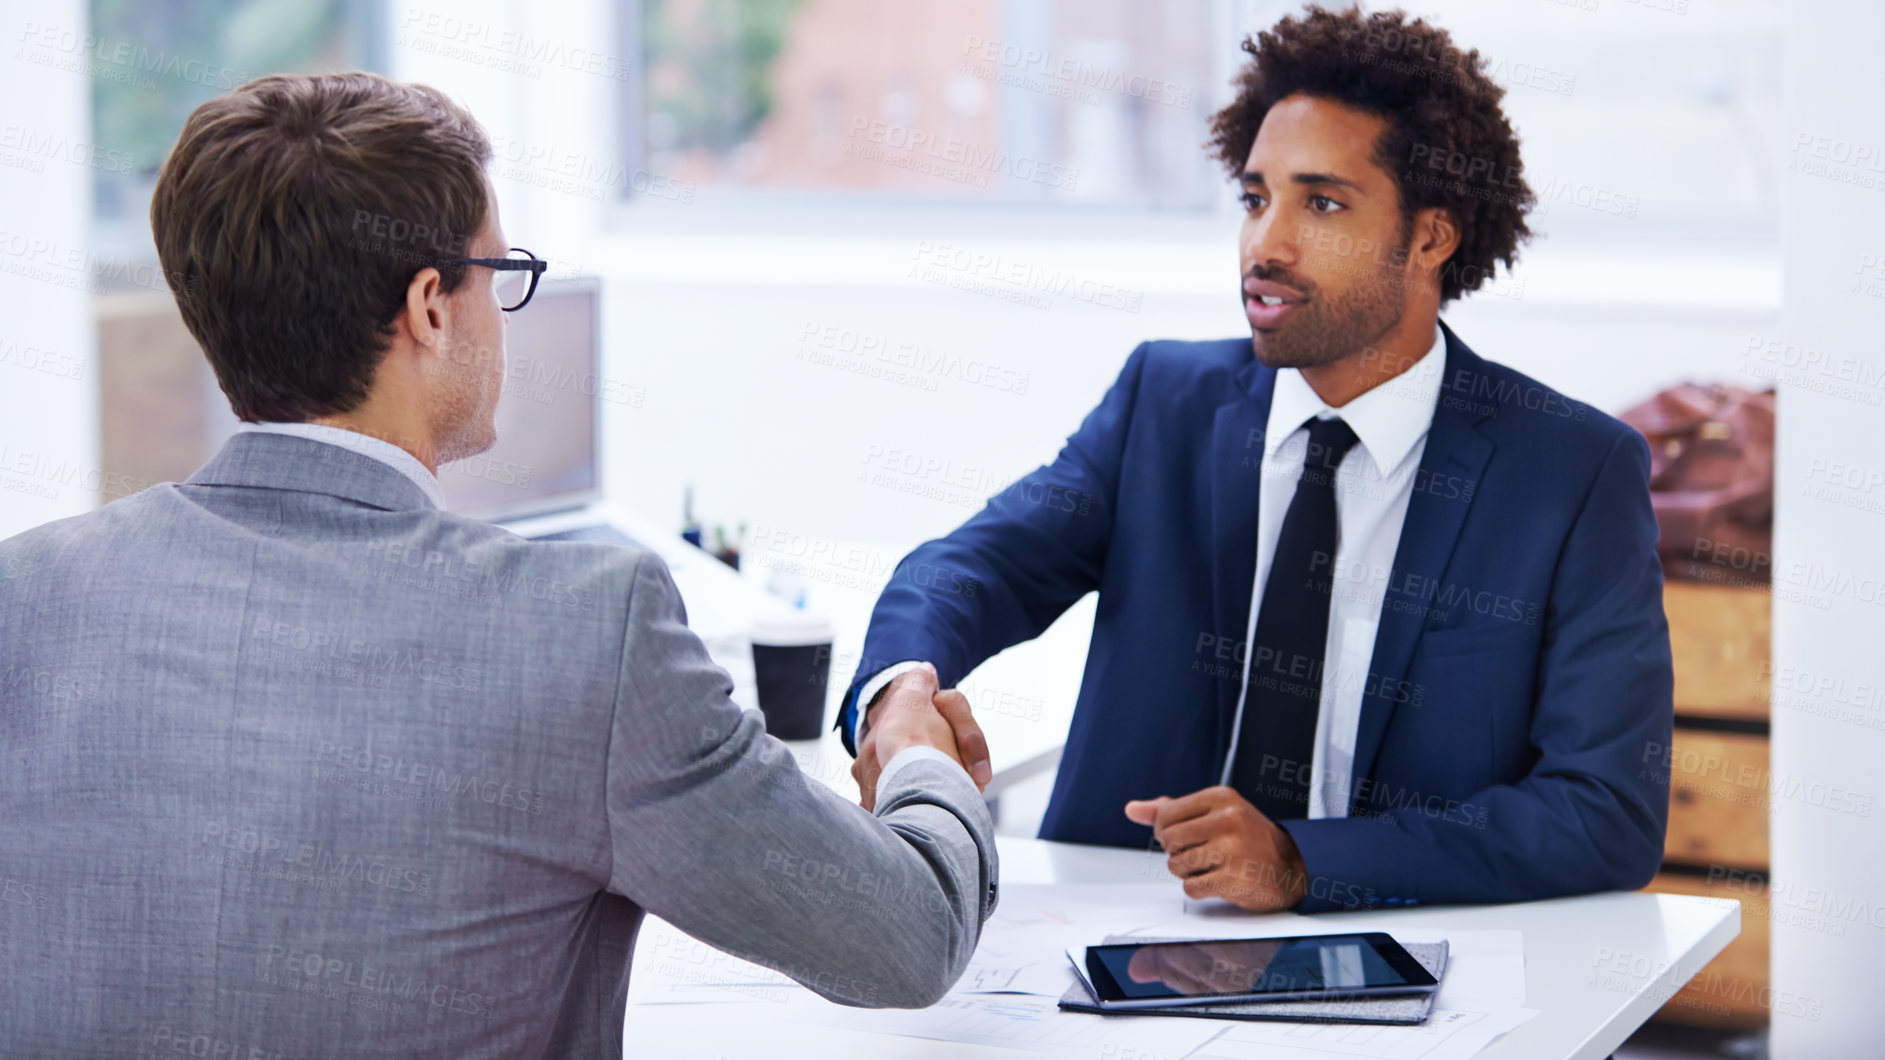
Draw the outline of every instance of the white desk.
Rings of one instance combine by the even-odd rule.
[[[1542,1012],[1479,1054],[1487,1060],[1599,1060],[1606,1057],[1739,932],[1739,904],[1686,896],[1609,893],[1542,902],[1484,907],[1437,907],[1304,917],[1290,913],[1250,919],[1254,935],[1273,925],[1311,920],[1325,931],[1428,929],[1517,929],[1525,935],[1527,1005]],[[901,1058],[1022,1057],[1036,1054],[768,1020],[763,1005],[630,1005],[625,1040],[629,1057],[896,1057]],[[1003,883],[1143,883],[1164,877],[1162,854],[1003,837],[999,839]],[[1250,1057],[1213,1042],[1192,1055],[1199,1060]],[[1262,1060],[1282,1060],[1286,1055],[1269,1049]]]

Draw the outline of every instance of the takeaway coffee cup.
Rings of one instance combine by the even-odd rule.
[[[751,637],[758,700],[769,733],[782,740],[816,739],[821,733],[835,630],[830,621],[799,609],[767,615],[755,621]]]

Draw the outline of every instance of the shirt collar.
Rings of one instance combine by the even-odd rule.
[[[239,424],[238,431],[245,432],[289,435],[337,446],[363,456],[375,459],[389,466],[416,484],[437,509],[445,509],[445,500],[437,477],[407,451],[386,441],[359,432],[327,425],[308,423],[246,423]]]
[[[1421,359],[1405,371],[1357,397],[1338,409],[1327,406],[1295,368],[1278,369],[1264,439],[1264,461],[1274,460],[1279,449],[1310,417],[1325,418],[1339,415],[1349,425],[1372,460],[1380,477],[1390,477],[1430,428],[1444,375],[1445,345],[1443,333],[1436,322],[1433,342]]]

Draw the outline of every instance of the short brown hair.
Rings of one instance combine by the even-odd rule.
[[[1505,90],[1486,76],[1478,50],[1459,51],[1447,31],[1398,10],[1363,14],[1357,6],[1336,13],[1313,4],[1299,17],[1287,17],[1242,45],[1253,60],[1234,81],[1236,98],[1213,117],[1210,148],[1235,179],[1242,173],[1260,127],[1271,106],[1296,93],[1348,106],[1386,119],[1388,127],[1375,147],[1375,161],[1396,182],[1404,228],[1420,208],[1444,207],[1460,229],[1460,244],[1441,269],[1441,300],[1449,301],[1487,282],[1496,263],[1515,264],[1519,242],[1532,236],[1525,219],[1536,200],[1523,177],[1518,138],[1499,105]]]
[[[244,421],[295,422],[352,410],[364,400],[416,271],[438,267],[447,294],[464,282],[467,267],[438,259],[471,254],[466,246],[487,220],[486,166],[493,156],[489,138],[470,114],[437,90],[357,71],[329,76],[264,76],[195,109],[160,172],[150,209],[159,261],[187,326],[200,344],[237,416]]]

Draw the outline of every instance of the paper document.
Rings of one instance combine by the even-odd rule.
[[[1536,1009],[1508,1009],[1493,1013],[1435,1009],[1424,1025],[1403,1026],[1293,1023],[1234,1023],[1203,1052],[1211,1058],[1259,1057],[1265,1060],[1468,1060],[1498,1037],[1537,1015]]]
[[[826,1026],[1044,1053],[1137,1058],[1141,1060],[1180,1060],[1223,1031],[1222,1021],[1145,1017],[1093,1016],[1059,1011],[1057,998],[1014,994],[999,995],[954,993],[926,1010],[866,1010],[839,1008],[814,997],[784,1010],[797,1019]]]
[[[1075,980],[1064,953],[1068,947],[1096,944],[1110,935],[1126,933],[1139,925],[1181,914],[1183,894],[1168,882],[1140,885],[1008,885],[1003,887],[998,908],[984,927],[976,953],[955,991],[984,993],[1013,992],[1058,998]]]
[[[888,1034],[1040,1052],[1178,1060],[1196,1051],[1207,1057],[1261,1057],[1265,1060],[1464,1060],[1535,1015],[1526,1002],[1523,939],[1519,931],[1371,925],[1407,942],[1447,940],[1451,952],[1432,1016],[1421,1026],[1291,1023],[1241,1023],[1179,1017],[1133,1017],[1061,1012],[1057,1000],[1076,981],[1065,952],[1119,935],[1207,938],[1283,936],[1353,931],[1338,921],[1293,916],[1203,915],[1186,909],[1181,889],[1169,881],[1122,885],[1007,885],[962,979],[944,1000],[925,1010],[862,1010],[831,1004],[778,973],[706,946],[654,917],[645,922],[636,951],[629,994],[631,1004],[755,1003],[795,1021]]]
[[[1523,936],[1519,930],[1471,929],[1426,930],[1389,931],[1396,939],[1405,942],[1430,941],[1445,937],[1449,942],[1451,957],[1436,1000],[1437,1009],[1493,1011],[1523,1008],[1527,1000]]]

